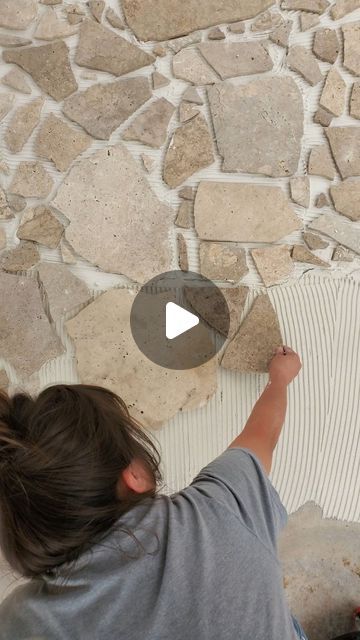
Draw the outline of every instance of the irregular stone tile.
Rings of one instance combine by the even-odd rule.
[[[302,32],[306,31],[317,25],[320,21],[319,15],[310,13],[309,13],[304,12],[300,14],[300,28]],[[316,35],[317,31],[316,33],[315,31],[315,37]]]
[[[16,47],[23,46],[31,44],[31,40],[15,35],[12,34],[0,33],[0,46],[7,47]]]
[[[100,23],[102,18],[103,13],[105,8],[105,4],[104,0],[89,0],[88,3],[89,8],[92,15],[97,22]]]
[[[190,201],[185,200],[185,201],[181,203],[178,212],[175,222],[175,225],[181,228],[193,228],[193,203]]]
[[[202,169],[212,164],[215,160],[214,155],[212,139],[207,123],[203,116],[200,114],[189,122],[182,125],[177,129],[173,135],[166,153],[164,162],[163,177],[165,182],[169,187],[174,188],[180,185],[190,176]]]
[[[7,220],[15,217],[10,207],[6,206],[4,208],[0,208],[0,220]]]
[[[83,16],[76,14],[70,13],[67,15],[68,23],[71,25],[76,25],[80,24],[83,20],[84,19]]]
[[[360,175],[360,127],[330,127],[324,131],[327,137],[336,164],[343,179],[349,177]]]
[[[198,48],[205,59],[222,79],[231,78],[235,76],[255,74],[271,70],[273,66],[272,60],[265,46],[259,42],[254,41],[252,42],[241,42],[237,43],[227,42],[211,42],[213,43],[206,42],[199,45]]]
[[[76,91],[77,87],[77,83],[71,68],[69,57],[69,51],[64,41],[58,41],[53,43],[39,46],[29,47],[24,47],[18,50],[7,50],[3,52],[3,58],[5,62],[16,64],[29,73],[42,90],[47,93],[57,101],[62,100]]]
[[[302,227],[300,220],[295,214],[288,201],[282,189],[278,187],[241,183],[200,182],[195,199],[195,227],[200,238],[206,240],[241,242],[273,242],[279,240]]]
[[[184,0],[180,3],[173,0],[158,0],[154,11],[153,0],[143,0],[135,5],[133,0],[123,0],[122,5],[127,24],[134,32],[138,39],[143,41],[154,40],[161,41],[190,33],[198,29],[202,29],[223,23],[245,20],[254,17],[272,5],[274,0],[251,0],[251,2],[238,2],[238,0]]]
[[[51,248],[57,248],[64,231],[64,227],[47,206],[42,205],[26,211],[22,217],[20,224],[17,230],[17,237],[22,240],[26,240],[33,241]]]
[[[7,300],[7,305],[1,305],[0,312],[0,325],[3,329],[0,333],[0,350],[2,357],[10,363],[16,370],[19,376],[26,377],[39,370],[41,366],[48,361],[61,355],[64,351],[60,341],[50,324],[43,307],[38,283],[34,279],[2,273],[0,273],[0,284],[1,300]]]
[[[10,70],[6,75],[2,77],[1,82],[5,85],[10,87],[22,93],[31,94],[31,88],[24,74],[20,70],[15,68]]]
[[[332,7],[330,11],[330,14],[334,21],[340,19],[349,13],[356,10],[356,9],[360,8],[360,0],[337,0]]]
[[[309,251],[305,246],[299,245],[295,245],[292,252],[292,257],[294,261],[311,264],[321,267],[328,268],[330,265],[326,262],[322,260]]]
[[[352,23],[343,25],[342,29],[344,40],[344,59],[343,63],[345,68],[356,75],[360,75],[360,21],[355,23]]]
[[[195,189],[191,187],[187,186],[185,186],[180,189],[178,194],[180,198],[184,199],[185,200],[189,200],[193,201],[195,196]]]
[[[189,269],[187,247],[185,239],[183,235],[179,233],[177,235],[178,257],[178,261],[179,267],[182,271],[187,272]]]
[[[196,88],[191,86],[185,90],[185,91],[182,96],[182,100],[196,104],[201,105],[203,105],[203,101],[201,97],[200,97]]]
[[[167,55],[167,51],[166,50],[162,45],[158,44],[154,46],[152,51],[154,55],[160,57],[164,57]]]
[[[348,249],[339,245],[335,249],[332,258],[333,261],[352,262],[356,256],[357,255]]]
[[[197,50],[193,49],[184,49],[175,55],[172,62],[173,72],[175,78],[179,78],[197,85],[201,85],[212,84],[219,81],[219,78],[211,68],[205,61]]]
[[[225,35],[223,31],[218,27],[215,27],[209,31],[208,34],[208,39],[211,40],[221,40],[225,39]]]
[[[259,17],[255,19],[250,28],[252,32],[258,32],[272,30],[278,27],[284,23],[284,21],[280,13],[276,13],[271,11],[266,11],[259,16]]]
[[[325,127],[327,127],[330,125],[333,118],[333,114],[330,113],[321,107],[319,107],[314,116],[314,122],[320,124]]]
[[[243,21],[238,21],[240,22],[236,22],[229,25],[229,31],[236,34],[241,34],[245,32],[245,25]]]
[[[327,62],[331,63],[335,62],[338,56],[340,49],[340,43],[336,31],[332,29],[326,28],[321,28],[315,32],[314,40],[313,45],[313,51],[316,56],[320,59]]]
[[[166,369],[151,362],[138,349],[133,339],[130,327],[130,314],[135,293],[127,289],[113,289],[98,297],[75,317],[66,323],[66,328],[75,345],[79,375],[82,382],[103,385],[121,395],[134,417],[149,427],[159,427],[180,410],[204,404],[216,390],[217,363],[215,357],[204,365],[188,370],[176,370]]]
[[[281,283],[289,278],[293,271],[293,263],[290,256],[290,246],[285,245],[254,249],[250,252],[254,260],[257,269],[266,287]]]
[[[77,261],[75,256],[72,250],[68,244],[62,238],[60,245],[60,250],[63,262],[67,264],[76,264]]]
[[[21,242],[15,249],[11,249],[2,253],[0,259],[0,267],[5,271],[12,273],[14,273],[28,270],[38,263],[40,259],[39,253],[34,244],[30,242]]]
[[[94,85],[83,91],[77,93],[64,101],[63,112],[68,118],[76,122],[95,138],[107,140],[111,134],[141,106],[151,97],[151,92],[148,79],[144,77],[135,77],[116,81],[111,83]]]
[[[125,29],[125,25],[121,17],[110,7],[108,7],[105,13],[107,21],[109,22],[112,27],[120,29]]]
[[[39,121],[41,112],[44,102],[44,98],[36,98],[36,99],[18,108],[14,113],[4,134],[4,140],[9,150],[13,153],[17,153],[22,150],[23,147],[28,140]]]
[[[141,158],[143,165],[145,169],[148,173],[151,173],[154,167],[154,159],[150,157],[145,154],[141,154]]]
[[[24,210],[26,206],[26,199],[23,197],[18,195],[8,194],[7,197],[7,201],[11,209],[12,209],[17,213],[18,213]]]
[[[329,0],[283,0],[281,4],[281,9],[290,10],[298,10],[321,14],[326,10],[329,5]]]
[[[347,221],[342,221],[340,217],[326,213],[320,216],[317,220],[312,222],[309,228],[313,230],[323,233],[339,243],[359,254],[360,254],[360,231],[349,222]]]
[[[43,263],[38,266],[37,271],[40,281],[46,293],[50,313],[53,321],[55,322],[74,308],[79,305],[84,304],[90,301],[92,296],[86,284],[72,273],[66,265],[46,263]]]
[[[290,69],[300,74],[307,82],[313,86],[322,80],[323,77],[318,63],[311,51],[302,46],[291,46],[287,56],[287,64]]]
[[[73,26],[58,18],[54,10],[49,6],[41,16],[34,34],[34,38],[41,40],[49,41],[70,36],[76,33],[79,28],[75,25]]]
[[[241,325],[239,330],[227,347],[221,362],[222,367],[228,369],[246,373],[259,372],[267,372],[275,348],[283,344],[279,323],[276,313],[267,295],[262,295],[257,297],[250,311]]]
[[[342,115],[345,107],[346,91],[347,89],[346,84],[342,77],[335,67],[332,67],[327,76],[320,98],[320,105],[325,109],[336,116]]]
[[[271,40],[276,44],[280,46],[287,47],[288,45],[289,37],[292,30],[293,24],[293,20],[288,20],[274,30],[269,36],[270,40]]]
[[[3,207],[7,206],[7,200],[6,195],[3,189],[0,186],[0,208],[5,208]]]
[[[360,199],[360,180],[352,179],[348,179],[343,182],[335,185],[330,188],[330,194],[336,210],[353,221],[360,221],[360,209],[359,205]]]
[[[26,29],[35,18],[37,14],[37,4],[36,0],[0,0],[0,26],[10,29],[17,29],[22,30]]]
[[[200,110],[194,105],[190,103],[184,102],[183,101],[180,105],[179,110],[179,119],[181,123],[187,122],[196,116],[200,113]]]
[[[239,328],[241,316],[243,312],[249,289],[243,286],[232,288],[219,287],[217,290],[212,287],[206,286],[198,286],[196,287],[184,287],[185,298],[196,314],[200,316],[210,327],[214,328],[217,332],[226,337],[232,338]],[[223,299],[220,298],[219,290],[225,299],[229,313],[229,317],[224,317],[224,308]]]
[[[330,152],[328,147],[325,143],[324,145],[320,145],[311,149],[308,165],[308,171],[310,175],[317,175],[325,177],[331,180],[335,177],[336,173],[334,163]]]
[[[167,129],[175,109],[174,105],[164,98],[160,98],[152,102],[149,107],[135,118],[127,129],[125,129],[122,136],[124,140],[135,140],[149,146],[155,148],[159,148],[165,143],[167,136]]]
[[[8,93],[1,93],[0,96],[0,122],[8,113],[11,109],[13,105],[14,101],[14,94]]]
[[[162,74],[156,71],[152,73],[152,85],[154,90],[161,88],[170,84],[170,80]]]
[[[60,187],[52,204],[71,222],[65,231],[65,236],[77,254],[107,272],[123,274],[136,281],[145,282],[159,273],[170,270],[171,262],[169,235],[173,222],[173,211],[158,199],[151,189],[140,166],[122,144],[100,150],[88,158],[79,160],[70,170]]]
[[[310,232],[304,232],[303,237],[304,240],[306,244],[310,250],[315,250],[324,249],[328,247],[329,243],[325,241],[319,236]]]
[[[10,173],[10,168],[8,164],[4,161],[0,161],[0,172],[6,175],[9,175]]]
[[[222,170],[228,172],[258,173],[275,177],[292,175],[297,171],[300,155],[303,132],[303,101],[301,93],[294,80],[288,77],[269,77],[258,80],[254,80],[244,85],[234,86],[228,83],[222,83],[208,89],[209,100],[219,153],[224,158]],[[254,131],[257,131],[256,146],[254,146]]]
[[[315,205],[317,208],[321,208],[330,204],[326,194],[322,193],[316,198]]]
[[[82,6],[78,4],[66,4],[64,8],[66,13],[69,15],[77,15],[81,16],[85,15],[85,12]]]
[[[310,181],[308,176],[302,176],[290,179],[290,184],[291,196],[292,200],[301,206],[308,208],[310,203]]]
[[[354,83],[353,86],[351,94],[350,103],[350,115],[355,118],[360,119],[360,81]]]
[[[7,391],[10,383],[9,379],[5,371],[6,370],[1,370],[0,373],[0,389]]]
[[[7,241],[6,234],[4,230],[5,229],[0,228],[0,251],[6,247]]]
[[[147,53],[124,38],[118,35],[106,27],[86,18],[81,24],[80,29],[79,41],[75,56],[75,61],[77,65],[108,72],[118,76],[125,74],[153,63],[155,59],[152,55]]]
[[[202,40],[202,36],[201,32],[197,32],[180,38],[170,40],[167,44],[170,50],[175,54],[186,47],[199,42]]]
[[[246,253],[244,249],[237,247],[232,247],[218,243],[206,242],[200,242],[200,273],[210,280],[220,280],[235,283],[241,280],[249,271],[247,266],[246,257]]]
[[[53,114],[49,114],[42,124],[37,134],[34,147],[36,154],[54,162],[56,168],[60,171],[66,171],[72,163],[75,158],[89,147],[93,140],[86,134],[71,127],[60,118]]]
[[[16,195],[27,197],[46,198],[49,194],[53,186],[53,180],[40,162],[22,161],[18,166],[9,188],[9,192]]]

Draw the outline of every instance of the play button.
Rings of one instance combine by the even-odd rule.
[[[229,311],[225,298],[220,289],[214,283],[198,274],[192,272],[173,271],[160,274],[143,285],[135,297],[132,306],[130,320],[132,335],[139,349],[149,360],[165,368],[181,370],[194,368],[200,366],[215,356],[224,344],[228,333],[230,322]]]

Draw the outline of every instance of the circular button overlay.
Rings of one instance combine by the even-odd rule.
[[[160,274],[144,284],[137,294],[132,305],[130,320],[132,335],[139,349],[150,361],[165,368],[179,370],[191,369],[202,365],[212,359],[222,347],[229,333],[230,315],[226,300],[220,289],[211,281],[197,273],[191,272],[171,271]]]

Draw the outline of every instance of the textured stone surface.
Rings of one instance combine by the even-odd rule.
[[[303,46],[291,46],[287,56],[287,63],[290,69],[300,74],[307,82],[313,86],[322,80],[323,77],[318,62],[312,52]]]
[[[200,114],[189,122],[182,125],[175,131],[165,156],[163,176],[165,182],[169,187],[174,188],[180,185],[190,176],[202,169],[210,165],[214,162],[213,144],[209,129],[206,121],[201,114]]]
[[[152,74],[152,85],[154,90],[161,88],[170,84],[170,80],[162,74],[156,71]]]
[[[197,49],[183,49],[174,56],[172,63],[174,76],[197,85],[201,85],[212,84],[219,81],[219,78],[213,70],[205,61]]]
[[[310,175],[319,175],[327,178],[331,180],[335,177],[336,173],[334,164],[328,145],[324,144],[325,145],[320,145],[311,149],[308,166],[308,171]]]
[[[306,244],[310,250],[318,250],[327,248],[329,245],[329,243],[323,240],[319,235],[311,233],[312,232],[306,232],[303,234],[303,238]]]
[[[15,249],[11,249],[2,253],[0,260],[0,268],[8,272],[13,273],[30,270],[40,259],[39,253],[34,244],[30,242],[21,242]]]
[[[47,206],[40,205],[32,209],[27,210],[22,217],[20,224],[17,230],[17,237],[22,240],[28,240],[33,241],[51,248],[57,248],[64,231],[64,227]]]
[[[336,0],[332,7],[330,11],[331,17],[335,20],[341,19],[342,17],[355,10],[360,8],[360,0]]]
[[[42,124],[37,134],[34,147],[36,154],[54,162],[56,168],[60,171],[66,171],[76,157],[90,146],[92,139],[86,134],[71,127],[60,118],[53,114],[49,114]]]
[[[353,87],[351,92],[350,105],[350,115],[355,118],[360,119],[360,81],[353,83]]]
[[[147,172],[150,173],[153,171],[155,163],[155,160],[145,154],[141,154],[141,156],[140,156],[144,167]]]
[[[245,24],[243,21],[239,21],[229,25],[229,28],[230,32],[237,34],[241,34],[245,32]]]
[[[255,19],[250,28],[251,32],[259,32],[272,30],[282,25],[284,21],[280,13],[271,11],[266,11]]]
[[[242,75],[249,75],[269,71],[273,66],[272,60],[265,46],[258,41],[237,43],[227,42],[214,42],[202,43],[198,47],[202,55],[206,60],[223,80],[232,77]]]
[[[1,80],[2,84],[10,87],[22,93],[29,94],[31,93],[31,88],[27,80],[25,75],[18,68],[14,68],[4,75]]]
[[[31,135],[34,129],[37,125],[40,119],[41,112],[44,102],[44,98],[36,98],[36,99],[19,107],[14,113],[5,132],[4,140],[9,150],[13,153],[19,153]]]
[[[6,370],[1,370],[0,373],[0,389],[7,391],[9,386],[9,379],[5,371]]]
[[[330,63],[334,63],[338,56],[340,49],[340,43],[336,31],[332,29],[326,28],[320,28],[315,33],[313,45],[313,51],[318,58],[322,60]]]
[[[77,260],[75,255],[70,246],[64,239],[62,239],[60,245],[60,250],[62,259],[64,263],[69,264],[76,264]]]
[[[0,34],[0,46],[7,47],[14,47],[25,46],[31,44],[31,40],[30,40],[26,38],[11,34],[1,33]]]
[[[290,179],[290,186],[291,196],[292,200],[301,206],[308,208],[310,203],[310,181],[308,176],[301,176]]]
[[[96,21],[100,23],[102,18],[105,7],[105,1],[103,0],[89,0],[88,3],[89,8],[92,15],[94,17]]]
[[[330,193],[336,210],[347,217],[354,221],[360,221],[360,179],[348,179],[343,182],[335,185],[330,188]]]
[[[25,197],[29,197],[46,198],[49,194],[53,186],[53,180],[40,162],[34,162],[22,161],[18,166],[8,191],[13,194]]]
[[[193,228],[193,203],[185,200],[180,205],[177,216],[175,222],[176,226],[183,228]]]
[[[347,87],[345,81],[335,67],[330,69],[325,82],[325,84],[320,99],[320,105],[325,109],[336,116],[341,116],[345,108],[345,103]]]
[[[4,206],[6,207],[0,208],[0,220],[7,220],[13,218],[14,218],[14,214],[12,210],[9,206]]]
[[[190,103],[184,102],[182,102],[179,107],[179,121],[182,123],[186,122],[190,120],[199,114],[200,112],[199,108],[195,105]]]
[[[293,269],[293,263],[290,256],[290,247],[286,245],[280,245],[271,247],[252,249],[251,254],[257,269],[266,287],[281,283],[288,279],[292,273]]]
[[[86,284],[71,272],[66,265],[46,263],[43,263],[38,266],[37,270],[40,282],[45,290],[50,313],[54,323],[77,306],[89,302],[92,296]]]
[[[306,31],[319,24],[320,19],[318,14],[314,14],[305,12],[300,13],[300,28],[302,32]],[[315,31],[315,37],[316,35],[317,31],[316,33]]]
[[[153,54],[159,57],[165,57],[167,54],[167,52],[164,46],[160,44],[158,44],[154,46],[152,50]]]
[[[267,186],[252,184],[238,183],[201,182],[198,188],[195,203],[195,226],[200,238],[207,240],[242,242],[271,242],[276,241],[301,228],[301,222],[292,209],[284,193],[280,187]]]
[[[308,227],[311,229],[323,233],[339,243],[359,254],[360,254],[360,230],[356,228],[353,224],[348,221],[344,221],[338,216],[326,213],[321,216]]]
[[[329,201],[328,198],[325,193],[322,193],[318,195],[315,201],[315,206],[319,208],[329,205]]]
[[[182,100],[189,102],[199,105],[203,105],[203,101],[198,92],[196,88],[189,86],[185,91],[182,96]]]
[[[357,255],[348,249],[339,245],[339,246],[335,248],[332,258],[333,261],[352,262],[356,256]]]
[[[150,279],[159,273],[169,270],[171,263],[169,240],[169,232],[173,222],[172,210],[159,201],[149,186],[140,166],[122,144],[106,148],[85,159],[80,160],[73,166],[60,187],[52,204],[68,218],[70,223],[65,232],[66,238],[77,253],[90,262],[98,266],[105,271],[124,274],[136,281],[143,282]]]
[[[235,283],[241,280],[249,271],[247,266],[246,257],[246,253],[244,248],[228,246],[223,244],[210,242],[200,242],[200,271],[203,276],[211,280],[220,280]]]
[[[354,74],[356,75],[360,75],[360,20],[359,22],[347,24],[342,26],[342,30],[344,39],[344,67]]]
[[[176,0],[142,0],[136,3],[132,0],[123,0],[122,5],[127,23],[139,39],[144,41],[153,40],[161,41],[190,33],[197,29],[201,29],[222,23],[239,21],[254,17],[273,4],[273,0],[184,0],[180,3]]]
[[[194,199],[196,190],[191,187],[187,186],[185,186],[180,189],[178,193],[179,197],[185,200],[189,200],[193,201]]]
[[[325,130],[335,162],[342,178],[345,178],[360,175],[360,127],[331,127]]]
[[[116,289],[104,293],[72,319],[66,323],[66,327],[75,345],[79,374],[82,382],[102,385],[118,393],[127,404],[132,414],[144,424],[154,428],[159,427],[181,409],[191,408],[204,404],[212,396],[216,389],[216,374],[217,366],[216,358],[194,369],[182,371],[166,369],[151,362],[139,351],[132,337],[129,319],[135,292],[124,289]]]
[[[208,34],[208,39],[211,40],[221,40],[225,39],[225,35],[223,31],[218,27],[215,27],[209,31]]]
[[[326,10],[329,5],[329,0],[283,0],[281,4],[281,9],[292,10],[299,10],[306,11],[314,13],[322,14]]]
[[[33,279],[0,273],[0,294],[2,300],[7,300],[7,305],[1,305],[0,312],[0,325],[2,329],[0,333],[0,352],[3,358],[9,362],[16,370],[19,375],[23,377],[28,376],[38,370],[45,362],[62,354],[63,348],[59,339],[52,328],[44,311],[37,282]]]
[[[9,175],[10,173],[10,168],[8,164],[4,161],[0,160],[0,173],[1,173],[5,175]]]
[[[319,107],[315,113],[314,116],[314,122],[319,124],[325,127],[328,127],[331,123],[332,120],[334,116],[323,108]]]
[[[180,269],[185,272],[189,270],[188,254],[186,241],[183,234],[179,233],[177,236],[178,259],[178,264]]]
[[[5,229],[0,228],[0,251],[6,247],[7,241],[6,234],[4,230]]]
[[[177,53],[184,48],[197,43],[202,40],[202,33],[199,31],[191,34],[180,38],[170,40],[167,45],[171,51],[176,54]]]
[[[111,133],[151,97],[151,92],[148,79],[143,77],[135,77],[104,84],[97,84],[68,98],[64,102],[63,111],[66,116],[79,124],[92,136],[99,139],[109,139]]]
[[[321,267],[326,268],[330,266],[328,263],[319,258],[308,250],[305,246],[301,245],[295,245],[292,252],[292,257],[294,261],[311,264]]]
[[[249,289],[243,286],[232,288],[221,287],[215,291],[213,287],[205,286],[198,287],[184,287],[185,298],[197,315],[198,315],[210,326],[222,335],[231,339],[239,328],[241,316],[243,312]],[[219,289],[225,299],[229,313],[229,318],[224,316],[224,307],[223,300],[220,300]]]
[[[112,27],[120,29],[124,29],[125,27],[124,23],[122,19],[113,9],[109,7],[109,8],[106,9],[106,18]]]
[[[7,200],[10,207],[16,212],[20,212],[24,210],[26,206],[26,199],[23,197],[18,195],[8,194],[7,196]]]
[[[293,20],[288,20],[278,27],[269,35],[270,39],[275,43],[280,46],[287,47],[288,45],[289,37],[292,30],[293,24]]]
[[[255,301],[250,311],[241,325],[239,330],[228,346],[222,359],[221,364],[223,368],[244,372],[266,372],[267,370],[275,348],[283,343],[279,325],[276,313],[267,295],[261,295]]]
[[[160,98],[151,103],[148,108],[136,117],[127,129],[125,129],[122,136],[124,140],[135,140],[151,147],[155,148],[159,148],[165,143],[167,136],[167,131],[169,123],[175,110],[174,105],[164,98]]]
[[[59,19],[55,11],[49,6],[42,15],[39,21],[33,37],[42,40],[51,40],[68,37],[76,33],[78,29],[77,25],[70,25],[64,21]]]
[[[1,93],[0,96],[0,121],[8,114],[12,107],[14,102],[14,94],[8,93]]]
[[[28,27],[37,14],[37,4],[36,0],[0,0],[0,26],[10,29],[18,29],[22,30]]]
[[[210,88],[208,92],[210,106],[219,152],[224,160],[222,169],[229,172],[240,171],[250,173],[258,173],[276,177],[294,175],[298,166],[303,128],[303,103],[301,94],[293,79],[272,77],[251,81],[245,85],[233,86],[228,83],[222,83]],[[256,131],[256,145],[254,145],[254,131]]]
[[[106,71],[115,75],[119,76],[149,65],[155,60],[154,56],[145,52],[124,38],[118,35],[111,30],[93,21],[86,19],[81,23],[79,42],[75,57],[75,62],[80,66],[84,66],[88,68]]]
[[[22,47],[21,49],[7,50],[3,52],[3,59],[9,63],[15,63],[31,75],[33,79],[39,86],[44,91],[59,102],[77,90],[77,83],[71,68],[68,49],[66,45],[63,41],[57,41],[53,43],[34,47]]]

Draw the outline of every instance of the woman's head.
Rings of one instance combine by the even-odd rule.
[[[0,391],[0,544],[3,554],[12,567],[24,576],[33,577],[76,558],[106,535],[120,516],[145,497],[153,497],[161,479],[159,454],[154,444],[141,427],[131,418],[123,401],[115,394],[104,388],[88,385],[56,385],[43,390],[35,400],[25,394],[17,394],[10,398]]]

